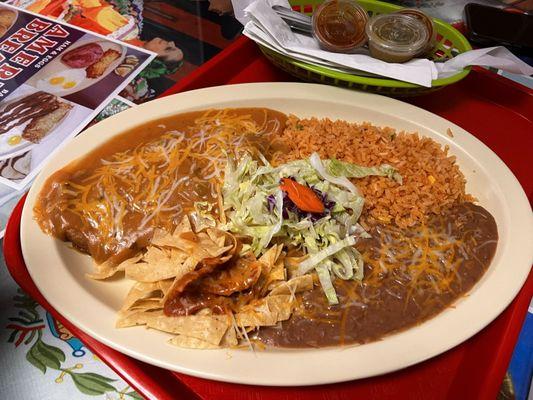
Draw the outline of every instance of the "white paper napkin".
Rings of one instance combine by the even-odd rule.
[[[533,68],[521,60],[503,46],[494,47],[472,50],[461,54],[443,63],[436,63],[439,78],[444,78],[452,75],[463,69],[464,67],[476,65],[497,68],[512,73],[524,75],[533,75]]]

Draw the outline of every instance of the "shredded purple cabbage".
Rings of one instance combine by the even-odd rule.
[[[267,196],[267,201],[269,212],[272,213],[274,209],[276,204],[276,200],[274,194],[273,196],[272,194]]]
[[[321,200],[324,205],[326,211],[327,209],[328,213],[332,210],[336,203],[334,201],[328,200],[327,195],[328,194],[324,193],[312,186],[310,188],[314,191]]]
[[[325,209],[324,213],[314,213],[301,211],[292,201],[288,196],[286,192],[283,192],[283,218],[289,218],[289,212],[296,214],[300,220],[307,218],[314,223],[327,215],[329,215],[336,204],[335,202],[328,199],[326,194],[315,188],[311,186],[310,188],[314,191],[321,200],[324,205]],[[275,208],[276,200],[274,195],[267,195],[267,201],[269,212],[272,213]]]

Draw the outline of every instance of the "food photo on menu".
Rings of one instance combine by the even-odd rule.
[[[109,101],[149,62],[153,55],[142,50],[64,25],[3,5],[0,9],[0,24],[3,28],[0,53],[4,61],[0,66],[1,93],[0,108],[0,183],[20,189],[31,179],[46,158],[88,124]]]

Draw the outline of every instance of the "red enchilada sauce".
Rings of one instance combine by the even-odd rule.
[[[285,125],[286,116],[280,112],[259,108],[244,108],[240,109],[193,112],[150,122],[113,138],[87,155],[53,174],[46,182],[40,194],[34,211],[38,222],[44,231],[64,241],[72,242],[75,248],[92,256],[98,264],[107,261],[119,263],[148,245],[155,226],[172,231],[184,214],[193,211],[195,202],[217,203],[217,183],[225,164],[224,152],[230,153],[243,150],[259,151],[267,155],[274,151],[271,139],[273,135],[278,135]]]

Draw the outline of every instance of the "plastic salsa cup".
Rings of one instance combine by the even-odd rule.
[[[327,0],[316,9],[312,17],[313,33],[322,48],[326,50],[334,52],[349,53],[365,45],[367,40],[365,31],[365,27],[368,21],[368,15],[365,9],[364,9],[354,1],[348,0]]]
[[[425,24],[418,19],[411,16],[394,13],[395,14],[384,14],[373,16],[368,22],[366,26],[366,33],[368,37],[369,47],[370,53],[372,57],[388,62],[395,63],[403,63],[422,53],[426,48],[430,39],[430,34]]]
[[[434,23],[432,19],[427,15],[421,11],[417,9],[411,9],[403,9],[396,12],[397,14],[401,14],[410,16],[419,20],[424,23],[428,30],[429,36],[427,46],[416,56],[424,56],[428,53],[435,47],[436,41],[437,31]]]

